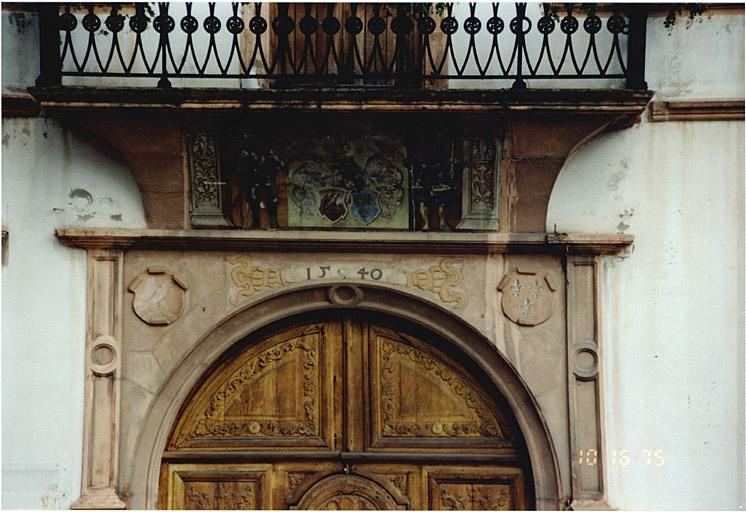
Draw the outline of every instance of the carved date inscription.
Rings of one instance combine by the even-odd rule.
[[[247,255],[235,255],[225,258],[232,267],[230,271],[231,280],[235,286],[231,295],[231,303],[235,305],[258,292],[292,284],[320,280],[342,280],[383,282],[422,291],[432,295],[441,302],[455,309],[461,309],[467,303],[467,296],[464,289],[463,260],[459,258],[443,258],[437,264],[413,268],[401,267],[394,267],[380,263],[356,263],[350,262],[326,263],[310,266],[288,266],[282,267],[257,263]]]

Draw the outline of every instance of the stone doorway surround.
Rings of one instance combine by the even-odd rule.
[[[84,453],[82,493],[74,508],[155,508],[160,460],[171,426],[188,394],[212,364],[236,342],[265,325],[299,314],[331,309],[352,308],[383,313],[430,329],[473,360],[507,399],[525,437],[533,473],[537,509],[605,508],[601,364],[599,262],[603,255],[621,251],[633,241],[629,235],[487,234],[444,234],[398,233],[369,237],[335,233],[278,232],[273,234],[200,230],[100,230],[58,229],[57,237],[68,246],[83,248],[88,252],[88,302]],[[339,276],[359,266],[378,270],[379,280],[319,276],[325,268]],[[537,300],[530,302],[521,281],[535,287]],[[595,455],[591,461],[578,460],[579,450]]]

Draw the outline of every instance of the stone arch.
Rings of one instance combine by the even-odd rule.
[[[521,431],[531,463],[533,490],[536,509],[558,510],[562,502],[558,463],[549,431],[537,402],[517,371],[489,340],[464,321],[443,308],[407,293],[379,285],[330,282],[322,284],[306,285],[258,299],[224,319],[208,331],[167,378],[144,419],[131,467],[129,508],[156,508],[161,458],[173,426],[183,404],[198,381],[232,345],[254,332],[281,320],[313,312],[349,308],[382,314],[399,319],[430,331],[456,348],[473,362],[505,398]]]

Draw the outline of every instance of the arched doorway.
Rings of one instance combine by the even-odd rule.
[[[199,509],[253,509],[276,508],[317,509],[459,509],[464,510],[533,508],[535,503],[531,464],[523,434],[508,402],[487,374],[461,349],[431,330],[392,316],[355,309],[343,309],[295,316],[264,327],[233,346],[202,377],[183,404],[172,429],[162,458],[158,502],[160,508]]]

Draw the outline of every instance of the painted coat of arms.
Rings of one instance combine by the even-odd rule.
[[[505,315],[516,324],[528,326],[538,325],[549,319],[553,311],[553,304],[552,295],[555,287],[549,277],[539,272],[530,272],[517,269],[503,277],[498,287],[502,294],[502,308]]]
[[[370,136],[359,138],[344,137],[331,140],[323,139],[308,141],[300,147],[292,147],[287,151],[298,156],[289,158],[289,194],[288,209],[289,227],[335,227],[358,228],[370,227],[401,229],[408,228],[408,174],[405,162],[406,152],[403,144],[389,137],[379,136]]]

